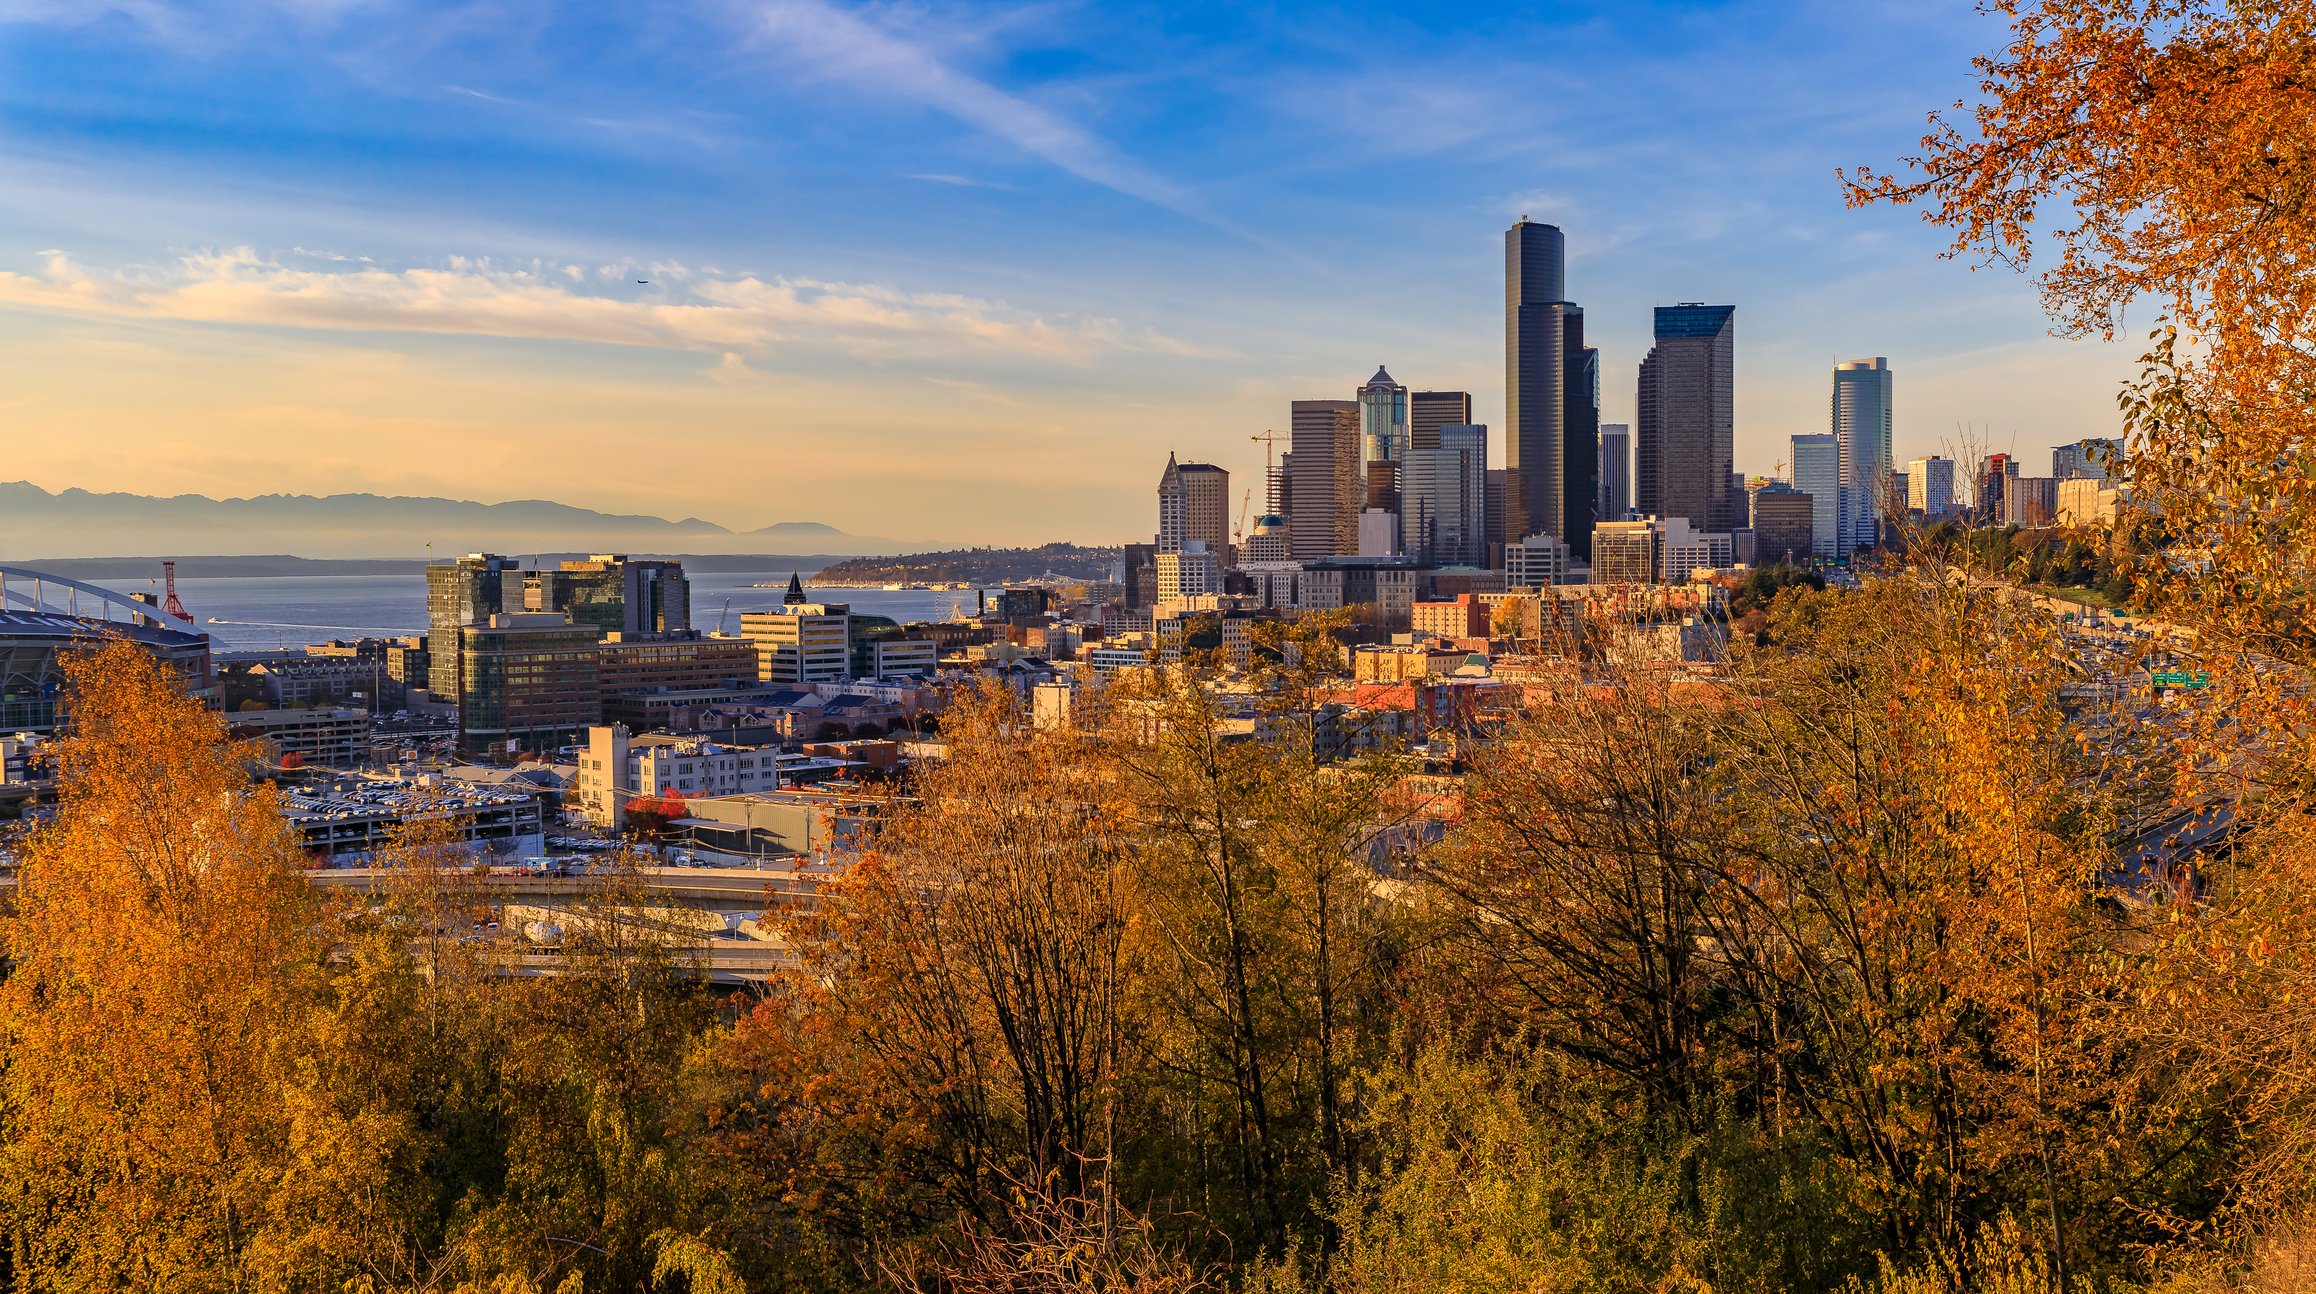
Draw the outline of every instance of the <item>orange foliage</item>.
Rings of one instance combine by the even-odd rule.
[[[26,1231],[24,1259],[49,1287],[110,1285],[127,1276],[180,1289],[224,1288],[258,1220],[265,1182],[256,1167],[289,1133],[278,1104],[264,1100],[273,1042],[298,1015],[320,950],[309,932],[318,913],[298,869],[303,860],[268,789],[251,786],[243,770],[255,752],[225,743],[222,726],[142,649],[115,637],[66,659],[73,733],[59,751],[60,816],[26,848],[6,944],[16,966],[0,995],[13,1052],[6,1070],[8,1177],[55,1194],[38,1205],[64,1224]]]

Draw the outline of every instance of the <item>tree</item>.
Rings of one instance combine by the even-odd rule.
[[[264,1219],[267,1172],[295,1132],[273,1095],[271,1076],[317,987],[316,905],[300,870],[303,859],[268,789],[252,787],[242,769],[254,753],[226,742],[219,722],[145,651],[113,637],[65,658],[71,737],[58,744],[59,817],[24,847],[14,914],[5,927],[13,970],[0,992],[11,1048],[4,1079],[7,1140],[0,1154],[19,1278],[57,1289],[113,1288],[126,1276],[185,1290],[234,1288]]]
[[[2286,469],[2316,437],[2316,351],[2316,30],[2308,6],[2281,0],[2003,0],[2013,31],[2004,50],[1975,60],[1983,98],[1969,130],[1935,112],[1909,179],[1861,168],[1846,180],[1850,203],[1935,203],[1925,218],[1953,233],[1948,253],[2025,268],[2039,219],[2060,257],[2040,278],[2045,306],[2061,333],[2115,335],[2127,304],[2151,297],[2166,316],[2140,379],[2121,396],[2129,442],[2123,468],[2138,504],[2200,558],[2194,563],[2143,562],[2110,584],[2222,637],[2305,662],[2316,614],[2307,574],[2316,564],[2316,475]]]
[[[671,787],[656,797],[639,797],[630,801],[626,810],[629,827],[646,838],[655,838],[667,835],[673,822],[688,815],[686,799],[678,789]]]

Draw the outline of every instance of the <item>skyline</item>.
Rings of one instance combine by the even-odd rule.
[[[943,544],[1137,541],[1168,452],[1260,482],[1263,430],[1287,433],[1289,400],[1346,399],[1380,363],[1411,389],[1467,390],[1504,463],[1501,235],[1522,214],[1566,231],[1568,288],[1602,357],[1602,422],[1629,424],[1653,306],[1698,300],[1737,305],[1736,468],[1766,474],[1791,435],[1823,432],[1833,367],[1885,354],[1896,376],[1894,460],[1947,452],[1965,421],[2032,462],[2051,445],[2114,431],[2113,393],[2142,348],[2048,338],[2030,280],[1945,261],[1910,212],[1843,212],[1831,170],[1908,152],[1924,109],[1970,91],[1952,72],[2000,28],[1977,15],[1756,5],[1632,7],[1611,19],[1549,11],[1387,12],[837,6],[801,0],[583,20],[523,6],[486,13],[417,4],[312,12],[178,6],[2,7],[0,316],[18,475],[44,487],[223,496],[365,492],[565,503],[751,528],[788,520]],[[1831,58],[1858,72],[1830,91],[1812,69]]]

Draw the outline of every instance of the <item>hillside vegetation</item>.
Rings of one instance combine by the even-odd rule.
[[[992,585],[1035,578],[1050,573],[1077,580],[1105,580],[1112,565],[1124,551],[1119,547],[1088,547],[1067,543],[1051,543],[1033,548],[979,548],[882,558],[862,557],[827,565],[811,581],[814,585],[851,587],[897,583],[968,583]]]

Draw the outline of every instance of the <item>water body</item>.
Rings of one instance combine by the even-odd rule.
[[[408,636],[428,632],[424,575],[402,575],[179,578],[178,597],[195,622],[191,631],[209,633],[216,650],[294,647],[342,638]],[[692,626],[713,632],[729,597],[728,631],[737,634],[741,613],[780,607],[790,570],[755,572],[701,572],[690,574]],[[888,616],[902,622],[946,616],[949,598],[963,596],[970,612],[973,594],[943,594],[922,590],[807,588],[814,602],[847,602],[856,613]],[[123,593],[160,592],[143,580],[100,580],[88,582]]]

